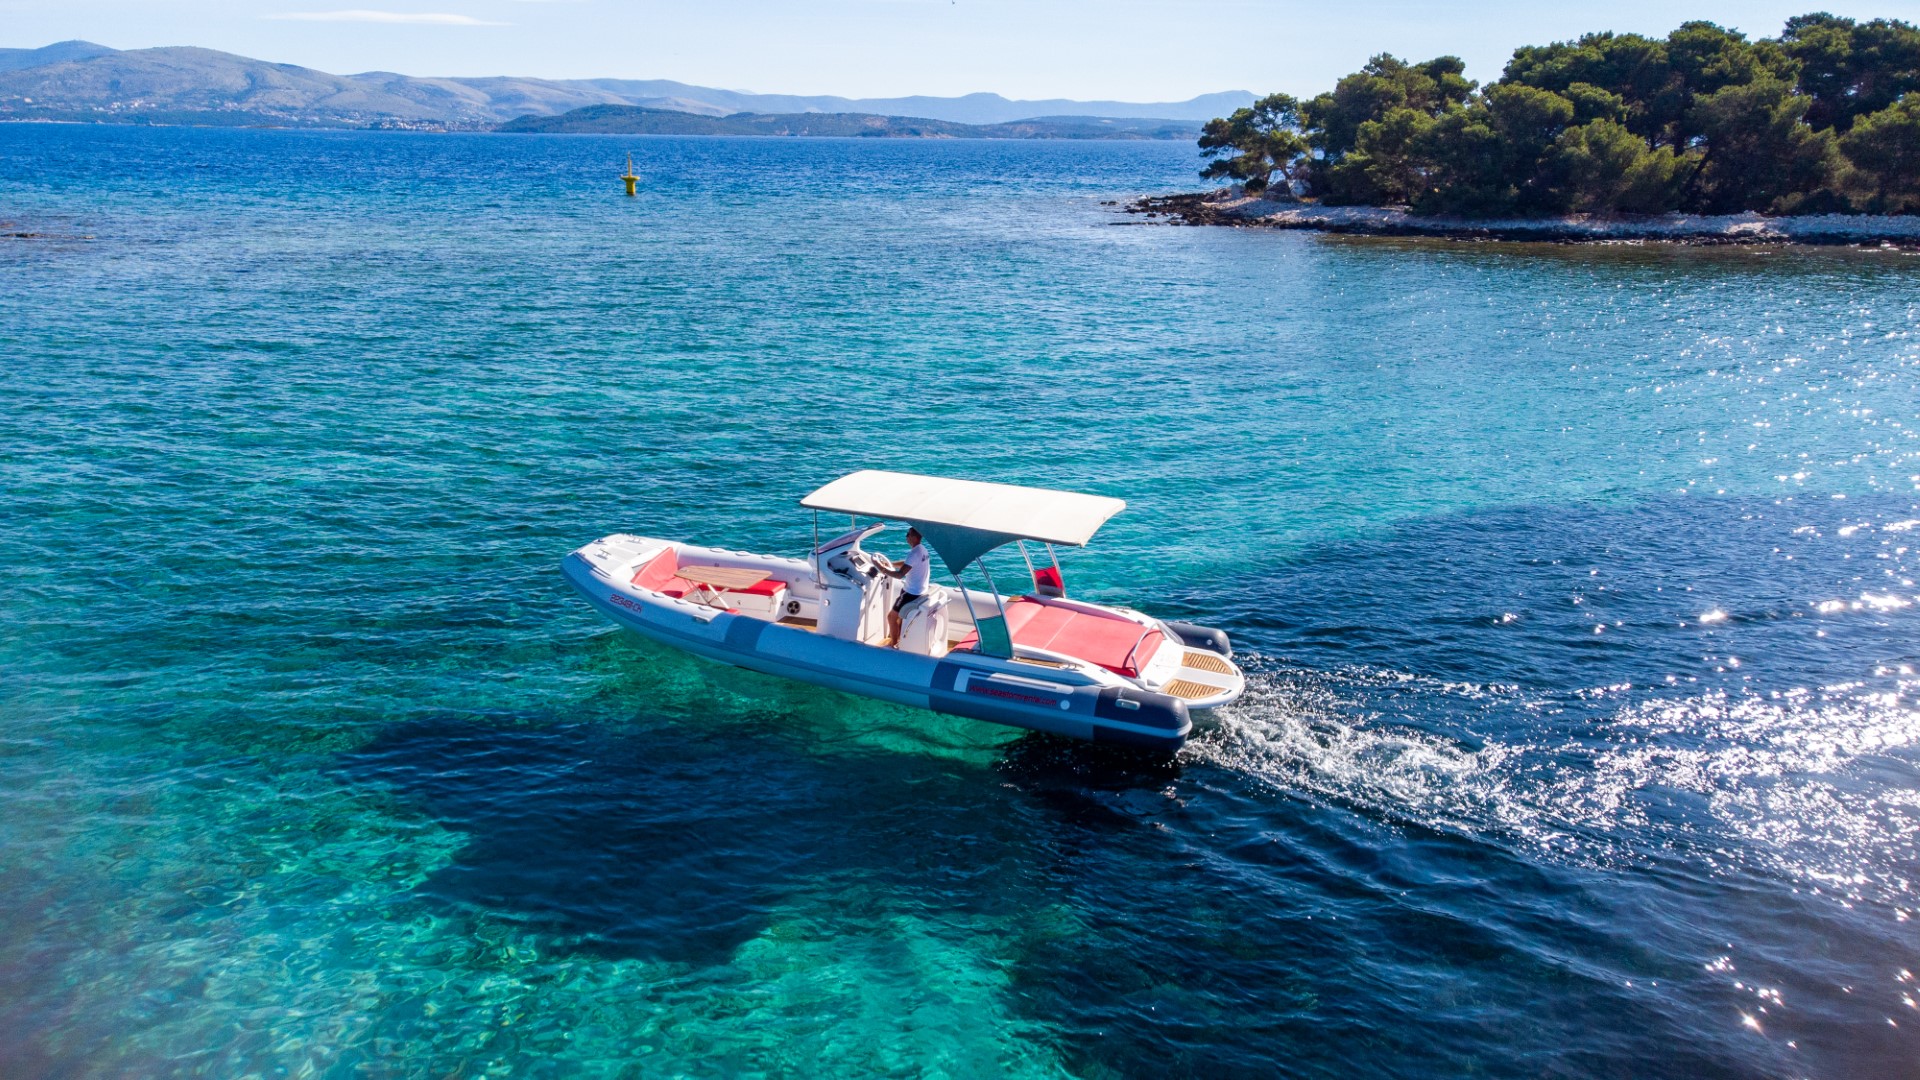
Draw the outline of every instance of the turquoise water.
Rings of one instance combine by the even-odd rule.
[[[0,297],[0,1075],[115,1075],[1898,1075],[1920,1059],[1914,871],[1919,864],[1920,262],[1903,253],[1401,243],[1138,225],[1102,202],[1191,186],[1192,148],[1178,145],[432,136],[0,126],[0,235]],[[797,498],[854,467],[893,467],[1119,494],[1131,507],[1066,567],[1076,593],[1226,626],[1255,681],[1169,764],[856,699],[711,665],[617,634],[564,588],[555,564],[572,546],[622,529],[797,554],[811,535]],[[628,149],[646,178],[641,198],[616,195]]]

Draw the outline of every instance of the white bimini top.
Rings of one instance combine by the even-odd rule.
[[[801,501],[802,507],[913,523],[955,574],[985,552],[1020,538],[1072,546],[1083,546],[1107,519],[1126,507],[1122,499],[1080,493],[877,470],[861,470],[819,488]]]

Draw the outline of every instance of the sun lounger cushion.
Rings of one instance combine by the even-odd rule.
[[[667,547],[637,571],[630,582],[638,587],[660,592],[671,597],[679,598],[695,586],[677,575],[678,565],[676,549]]]
[[[1011,600],[1006,605],[1008,629],[1015,644],[1046,650],[1086,660],[1121,675],[1135,677],[1157,652],[1163,641],[1163,634],[1116,615],[1096,614],[1030,597]],[[973,634],[955,644],[956,649],[972,648],[976,640]]]
[[[675,548],[668,547],[639,569],[631,580],[633,585],[662,593],[671,597],[681,598],[696,585],[679,576],[679,565]],[[775,597],[788,586],[786,582],[776,578],[768,578],[744,588],[720,590],[723,594],[738,594],[767,597]],[[691,567],[701,564],[685,564]]]

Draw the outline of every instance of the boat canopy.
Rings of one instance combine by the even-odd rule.
[[[805,496],[800,505],[812,509],[909,522],[916,526],[955,576],[983,554],[1006,543],[1024,539],[1073,546],[1083,546],[1106,520],[1126,507],[1122,499],[1063,491],[877,470],[861,470],[834,481]]]

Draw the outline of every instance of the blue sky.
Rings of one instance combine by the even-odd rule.
[[[341,73],[386,69],[410,74],[660,78],[761,92],[879,96],[995,91],[1009,96],[1176,100],[1219,89],[1313,93],[1382,50],[1413,59],[1448,53],[1466,58],[1470,77],[1491,79],[1516,45],[1559,40],[1597,29],[1663,33],[1687,18],[1705,18],[1758,35],[1773,35],[1790,14],[1824,8],[1863,18],[1885,16],[1920,22],[1920,0],[1901,0],[1861,9],[1846,4],[1646,0],[1591,4],[1501,2],[1453,4],[1374,0],[1292,2],[1133,0],[738,0],[708,3],[643,0],[0,0],[0,46],[29,47],[77,37],[119,48],[193,44]]]

